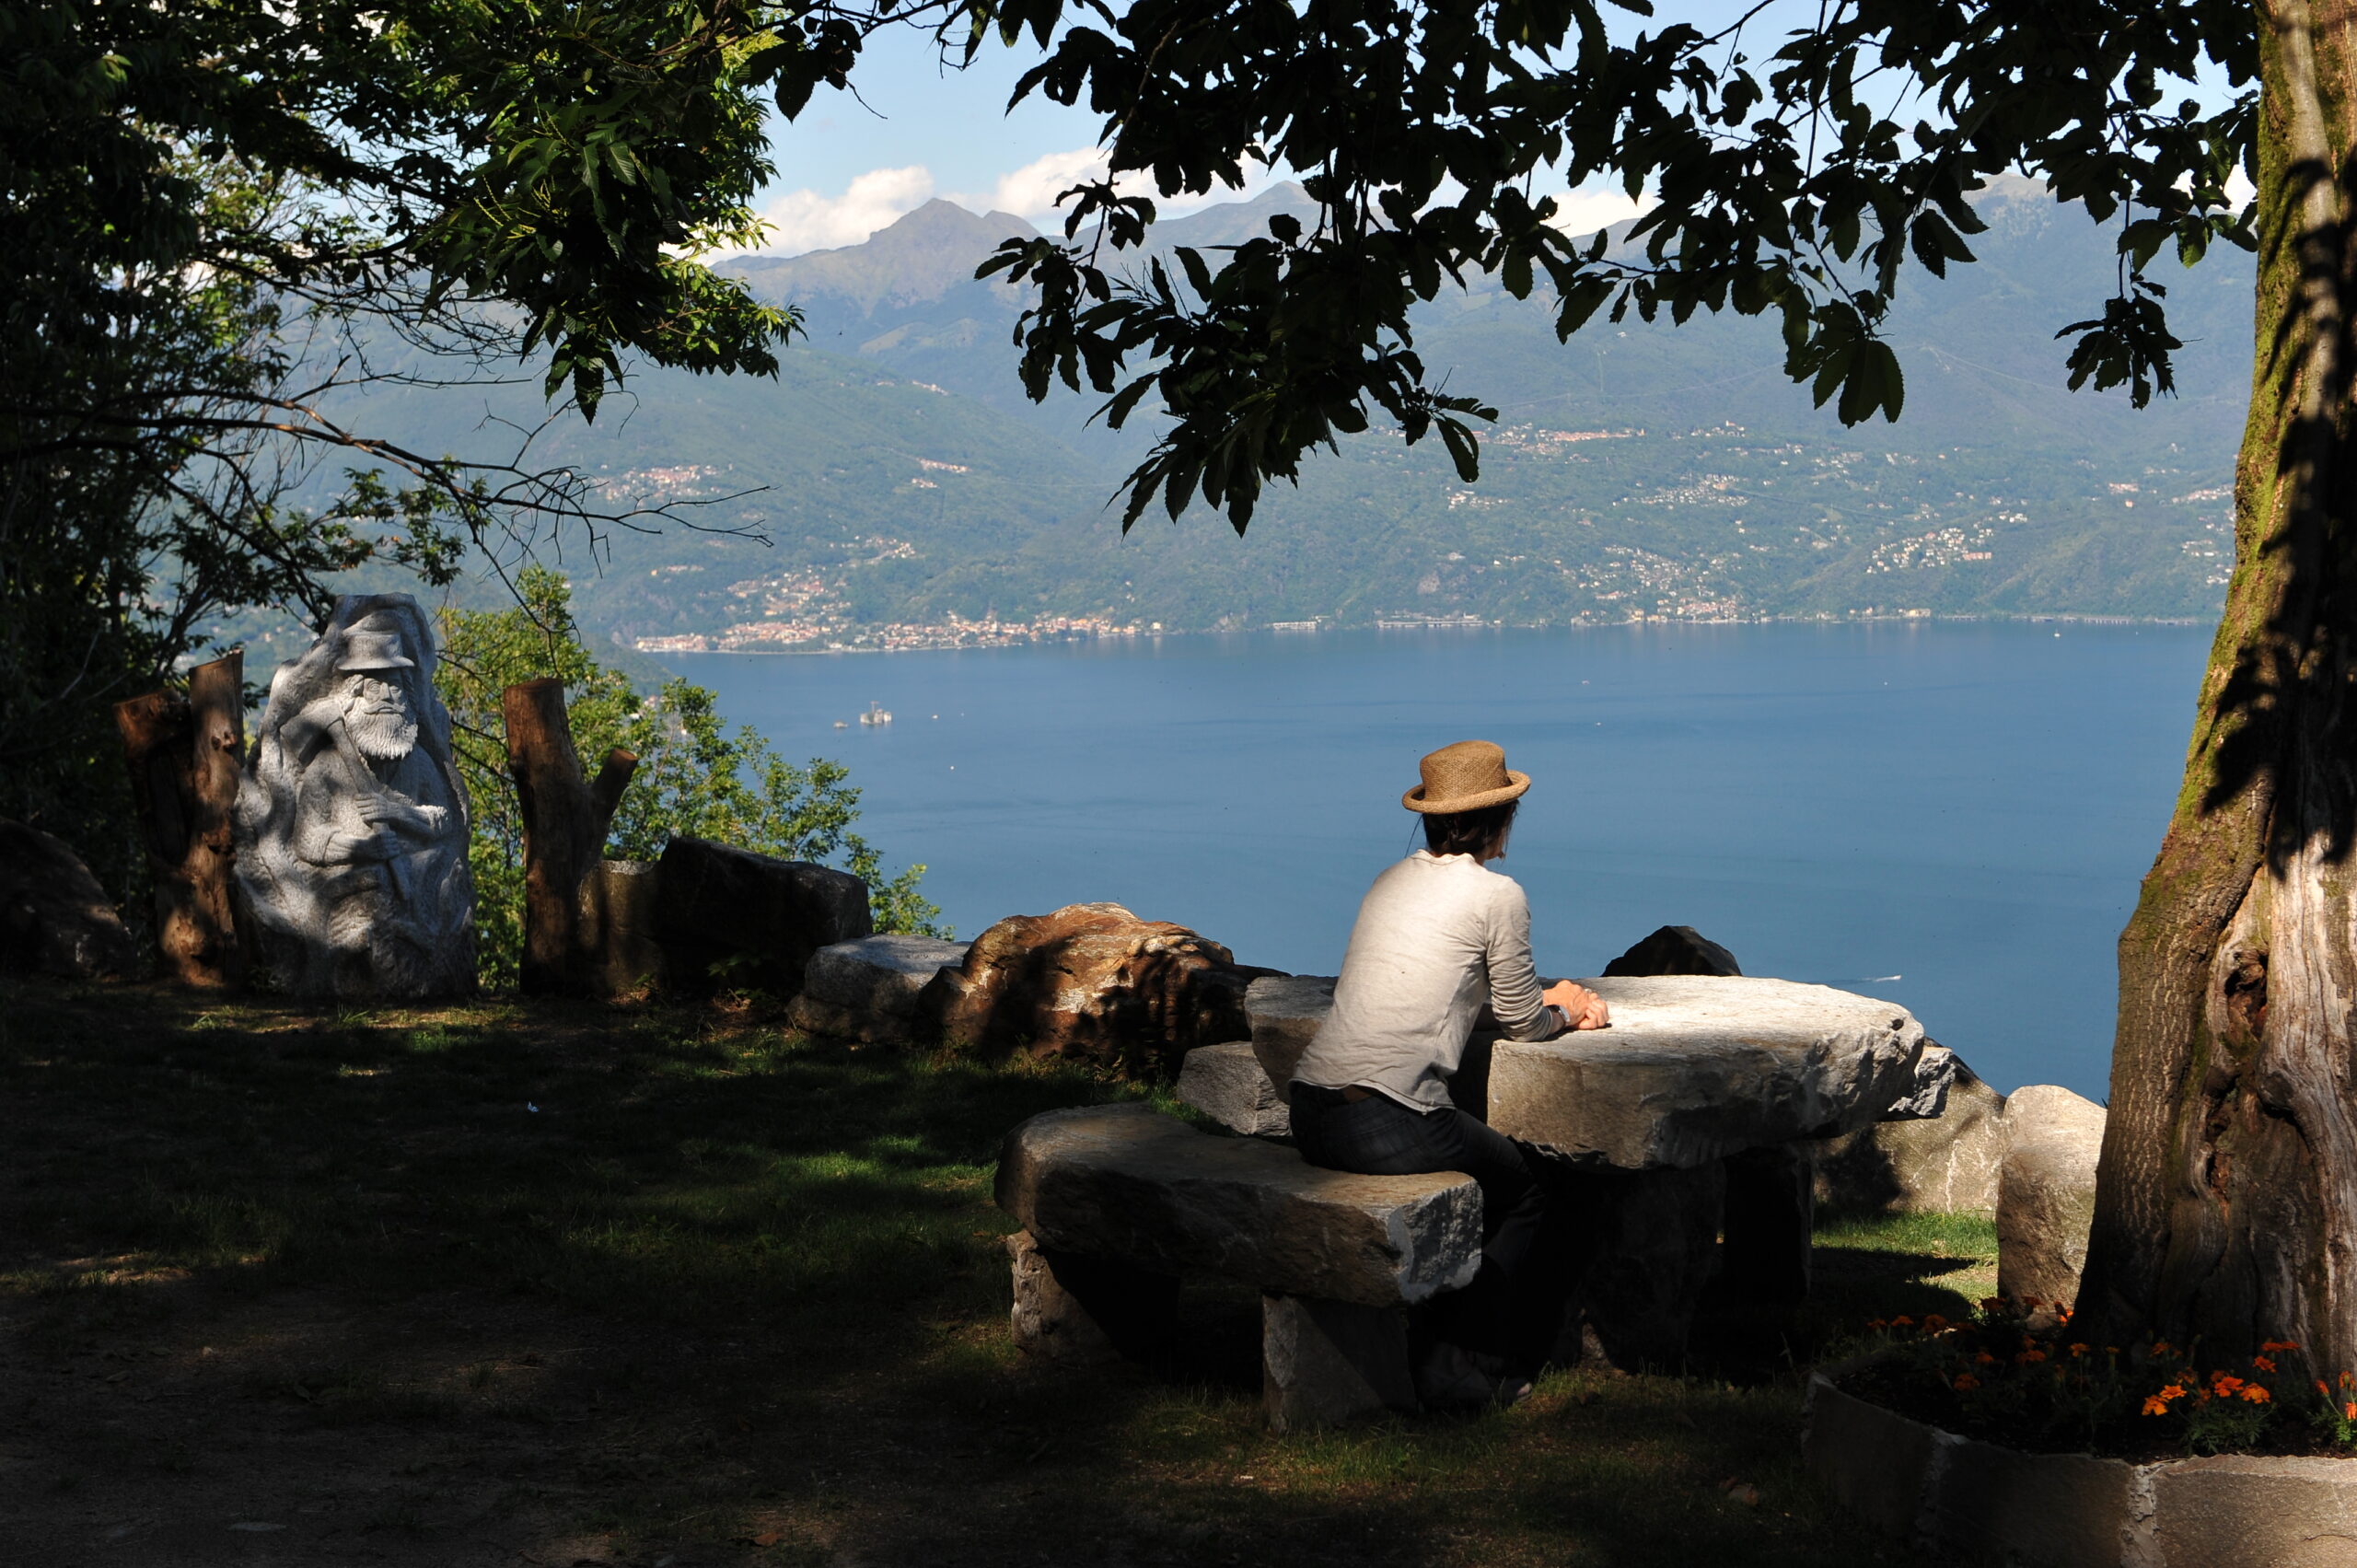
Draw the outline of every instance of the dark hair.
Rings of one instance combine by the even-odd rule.
[[[1469,854],[1480,860],[1502,856],[1519,801],[1511,800],[1496,805],[1463,812],[1425,814],[1422,821],[1428,849],[1434,854]]]

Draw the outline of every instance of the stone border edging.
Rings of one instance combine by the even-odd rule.
[[[2357,1562],[2357,1458],[2227,1456],[2136,1464],[2088,1455],[2032,1454],[1960,1436],[1843,1392],[1832,1379],[1871,1358],[1858,1358],[1810,1372],[1802,1446],[1807,1471],[1847,1510],[1882,1532],[1920,1549],[1969,1562],[1997,1561],[2058,1568],[2344,1568]]]

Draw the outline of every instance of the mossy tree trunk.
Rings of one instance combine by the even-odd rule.
[[[2224,615],[2210,660],[2176,814],[2120,945],[2119,1015],[2094,1232],[2079,1304],[2084,1332],[2123,1345],[2147,1330],[2181,1343],[2200,1336],[2204,1360],[2233,1356],[2272,1336],[2300,1342],[2320,1373],[2357,1367],[2357,456],[2351,448],[2351,320],[2357,303],[2351,216],[2357,112],[2357,6],[2260,0],[2261,99],[2256,366],[2236,482],[2236,557]]]

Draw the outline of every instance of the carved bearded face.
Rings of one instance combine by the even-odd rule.
[[[415,748],[419,733],[418,720],[404,686],[371,674],[354,674],[348,678],[346,724],[356,748],[367,758],[380,761],[398,761]]]

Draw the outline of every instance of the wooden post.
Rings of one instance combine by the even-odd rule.
[[[508,687],[502,695],[506,743],[523,824],[525,864],[525,940],[519,979],[524,991],[545,994],[595,993],[602,985],[604,935],[597,879],[607,828],[638,761],[633,753],[618,749],[610,751],[593,784],[584,780],[564,705],[563,682],[549,678]]]
[[[238,935],[232,899],[234,854],[230,821],[241,776],[243,733],[242,653],[233,653],[191,670],[188,695],[157,691],[116,704],[115,713],[145,835],[154,881],[158,943],[166,972],[180,983],[211,987],[238,983],[244,977],[248,958]]]

